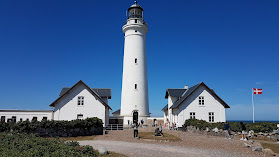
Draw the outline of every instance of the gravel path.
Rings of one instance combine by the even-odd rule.
[[[80,144],[85,145],[90,145],[94,147],[96,149],[99,147],[103,147],[110,151],[111,151],[127,155],[127,156],[136,157],[156,157],[156,156],[160,157],[164,156],[183,157],[237,157],[242,156],[242,155],[224,151],[222,150],[211,149],[207,150],[205,149],[191,148],[179,146],[168,146],[159,144],[137,143],[118,141],[117,141],[92,140],[94,141],[80,141]]]
[[[186,157],[199,156],[212,156],[216,157],[220,156],[224,156],[253,157],[257,157],[264,156],[264,153],[254,152],[249,148],[242,147],[244,142],[239,140],[239,136],[231,140],[225,139],[222,137],[212,136],[203,134],[187,132],[177,131],[171,131],[164,129],[163,132],[179,137],[183,141],[171,142],[166,141],[142,140],[137,140],[133,138],[133,130],[109,131],[109,134],[104,135],[96,136],[93,141],[80,141],[80,144],[85,145],[90,145],[95,148],[99,147],[103,147],[110,151],[124,154],[131,157],[136,156],[143,157],[149,156],[153,157],[162,156],[182,156]],[[152,128],[145,129],[140,129],[139,132],[152,132],[155,130]]]

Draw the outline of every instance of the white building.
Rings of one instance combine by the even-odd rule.
[[[53,110],[0,110],[1,120],[3,122],[15,122],[29,120],[39,120],[37,121],[45,120],[49,120],[53,119]]]
[[[109,121],[109,109],[111,109],[109,105],[108,104],[108,99],[111,99],[111,89],[105,88],[91,88],[84,83],[84,82],[80,80],[80,81],[76,83],[73,87],[69,88],[70,87],[64,87],[61,91],[59,98],[54,101],[50,106],[50,107],[54,107],[54,120],[65,120],[84,119],[90,117],[97,117],[103,120],[104,125],[107,125]]]
[[[81,79],[80,81],[76,83],[73,87],[63,87],[59,96],[49,107],[54,107],[54,110],[0,110],[1,121],[8,122],[10,121],[15,122],[27,120],[36,120],[40,121],[44,119],[47,120],[65,120],[84,119],[88,117],[97,117],[101,119],[106,126],[109,122],[109,109],[111,109],[108,103],[108,99],[111,99],[111,89],[107,88],[91,88],[84,83]]]
[[[124,126],[128,124],[128,121],[131,122],[135,120],[139,121],[142,120],[147,121],[147,119],[150,115],[149,110],[148,89],[147,72],[146,49],[146,33],[148,32],[148,28],[147,24],[143,19],[143,11],[142,7],[135,2],[128,10],[128,18],[125,25],[121,28],[125,34],[124,54],[123,65],[122,91],[121,98],[121,110],[119,111],[120,117],[123,117]]]
[[[186,85],[184,89],[167,89],[166,92],[165,98],[168,99],[168,104],[161,110],[164,111],[164,122],[167,123],[169,122],[171,124],[175,122],[179,128],[184,124],[185,120],[192,118],[204,120],[208,122],[226,122],[225,109],[230,108],[216,93],[202,82],[195,85],[190,88]]]

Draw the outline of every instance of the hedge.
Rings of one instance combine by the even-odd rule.
[[[257,133],[260,132],[272,132],[272,131],[277,129],[277,123],[271,122],[257,122],[255,123],[244,123],[247,131],[252,130]],[[184,125],[187,126],[194,126],[200,129],[201,130],[205,130],[206,128],[207,127],[211,129],[216,128],[220,129],[224,129],[224,123],[220,122],[214,123],[209,123],[203,120],[191,119],[189,119],[185,121]],[[229,126],[231,131],[237,132],[241,132],[241,126],[239,122],[228,122]]]
[[[38,137],[34,135],[30,134],[18,134],[4,133],[0,133],[0,156],[17,156],[15,157],[44,156],[48,157],[57,156],[78,156],[76,157],[94,156],[92,157],[98,156],[98,152],[94,150],[91,146],[80,146],[78,142],[64,142],[57,139],[49,139]]]
[[[94,118],[89,118],[82,120],[76,119],[78,120],[66,121],[47,120],[39,121],[24,121],[15,123],[13,122],[1,122],[0,125],[0,132],[7,132],[26,133],[35,133],[39,134],[39,136],[51,137],[56,136],[80,136],[85,135],[96,134],[96,130],[100,130],[102,133],[103,125],[102,120],[96,117],[92,117]]]

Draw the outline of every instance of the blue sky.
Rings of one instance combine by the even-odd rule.
[[[164,112],[160,111],[168,101],[164,97],[167,88],[182,88],[185,84],[192,86],[202,81],[215,91],[231,108],[226,111],[228,120],[252,120],[251,88],[263,88],[263,95],[255,95],[255,120],[279,120],[279,59],[279,1],[275,0],[263,1],[249,0],[236,0],[232,1],[216,0],[203,0],[171,1],[167,0],[155,1],[145,1],[139,0],[138,3],[144,8],[144,20],[148,23],[149,29],[147,36],[147,55],[149,90],[150,110],[153,116],[162,116]],[[80,80],[95,88],[112,88],[112,99],[108,102],[114,111],[120,108],[122,73],[122,66],[124,47],[124,35],[121,29],[126,20],[126,10],[134,2],[130,0],[114,1],[110,0],[102,1],[84,0],[80,1],[66,0],[52,0],[30,1],[30,0],[0,1],[0,52],[1,56],[0,69],[0,95],[1,99],[0,108],[5,109],[51,109],[47,107],[57,98],[62,87],[70,87]]]

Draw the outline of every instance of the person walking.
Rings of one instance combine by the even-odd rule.
[[[227,136],[230,140],[231,138],[229,134],[229,125],[227,121],[224,125],[225,131],[225,139],[227,139]]]
[[[161,122],[159,125],[159,133],[162,137],[163,135]]]
[[[245,133],[246,129],[246,128],[243,122],[240,122],[241,127],[242,131],[242,136],[240,140],[242,140],[247,141]]]
[[[134,133],[134,138],[138,137],[138,122],[136,121],[135,120],[133,125]]]

